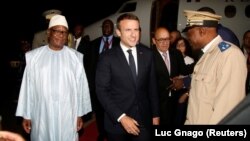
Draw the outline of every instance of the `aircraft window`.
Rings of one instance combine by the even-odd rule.
[[[225,16],[228,18],[233,18],[236,14],[236,10],[235,6],[231,5],[227,5],[229,6],[226,6],[225,10],[224,13],[225,11]]]
[[[246,5],[245,12],[246,17],[250,18],[250,5],[248,5],[247,7]]]
[[[120,13],[128,12],[132,12],[136,10],[136,7],[137,3],[135,2],[133,3],[127,3],[120,11]]]

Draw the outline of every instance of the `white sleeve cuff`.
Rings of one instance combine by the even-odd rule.
[[[127,115],[124,113],[116,120],[119,122],[120,122],[121,118],[122,118]]]

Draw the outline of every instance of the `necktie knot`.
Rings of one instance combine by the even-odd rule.
[[[166,60],[167,58],[167,53],[166,52],[162,52],[164,53],[161,55],[163,55]]]
[[[132,54],[132,50],[130,49],[129,49],[126,51],[130,54]]]

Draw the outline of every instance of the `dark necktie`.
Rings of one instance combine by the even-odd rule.
[[[134,80],[135,82],[136,80],[136,68],[134,58],[132,54],[132,50],[130,49],[127,50],[127,51],[129,54],[129,65],[132,72],[132,73]]]
[[[103,50],[103,52],[109,49],[109,38],[107,36],[106,39],[104,43]]]

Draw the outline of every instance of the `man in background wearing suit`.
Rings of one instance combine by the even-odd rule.
[[[99,60],[96,72],[96,90],[98,98],[105,111],[104,120],[104,125],[109,141],[150,141],[150,128],[153,124],[155,125],[159,124],[159,109],[158,96],[156,84],[156,80],[153,53],[150,49],[137,44],[139,39],[140,30],[140,26],[138,17],[132,14],[124,14],[117,18],[117,27],[116,32],[121,40],[119,45],[101,54]]]
[[[83,54],[84,58],[83,56],[84,67],[86,71],[87,66],[86,65],[88,62],[88,58],[86,58],[87,51],[90,46],[90,43],[89,36],[87,35],[84,36],[84,28],[83,24],[78,21],[79,22],[76,22],[73,28],[73,35],[74,39],[73,48]],[[92,112],[91,112],[87,114],[82,117],[84,122],[86,122],[90,120],[91,120],[92,116]],[[87,75],[87,72],[86,73]]]
[[[171,80],[178,77],[181,75],[183,76],[187,74],[188,72],[185,65],[183,57],[181,53],[181,52],[174,48],[170,48],[170,34],[168,30],[164,27],[159,27],[155,30],[155,34],[151,41],[155,44],[155,48],[153,48],[155,63],[157,78],[157,87],[159,92],[160,106],[160,125],[172,125],[181,124],[179,120],[177,124],[176,118],[177,119],[178,119],[176,113],[177,105],[179,97],[182,93],[185,93],[180,89],[183,88],[183,81],[177,81],[182,83],[177,85],[176,81]]]
[[[89,57],[90,52],[88,52],[90,49],[90,40],[88,35],[85,35],[84,37],[84,27],[81,23],[77,22],[74,26],[73,30],[73,34],[74,38],[73,48],[80,52],[84,55],[84,66],[86,71],[88,68],[88,66],[87,66],[89,63],[90,62]]]
[[[98,137],[98,141],[102,141],[106,138],[106,134],[104,128],[104,112],[102,107],[97,99],[95,89],[95,75],[97,62],[100,54],[118,45],[120,40],[119,38],[114,36],[114,23],[109,19],[107,19],[103,21],[102,26],[102,36],[95,39],[91,42],[91,47],[87,49],[87,51],[85,54],[84,63],[89,83],[90,90],[92,103],[94,113],[96,118],[97,128],[99,133]]]
[[[84,26],[80,23],[76,23],[73,29],[74,43],[74,45],[73,45],[75,49],[85,55],[86,53],[87,48],[89,47],[90,43],[89,37],[87,36],[88,35],[84,36]]]

